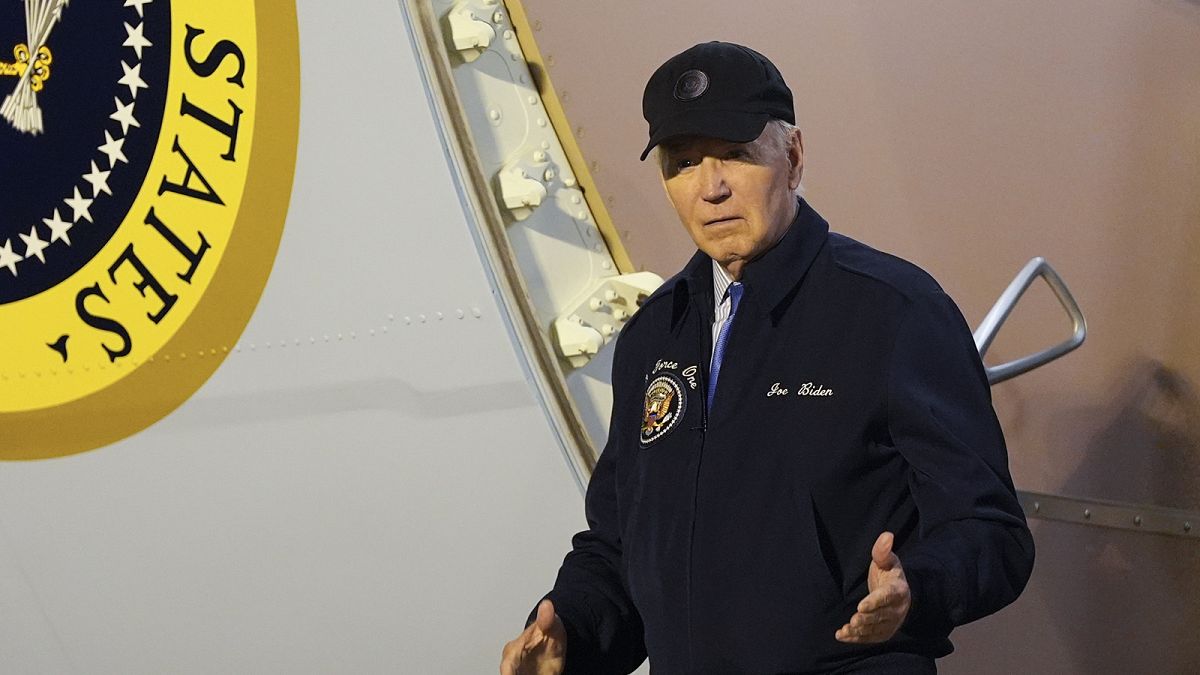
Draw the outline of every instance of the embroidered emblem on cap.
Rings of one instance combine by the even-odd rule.
[[[686,411],[686,391],[680,378],[672,373],[662,373],[651,380],[645,393],[642,424],[640,434],[640,444],[644,449],[675,429]]]
[[[709,84],[709,77],[702,71],[694,69],[685,72],[678,78],[674,91],[674,97],[681,101],[690,101],[700,97],[707,91]]]

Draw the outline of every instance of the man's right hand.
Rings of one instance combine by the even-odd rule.
[[[507,643],[503,649],[500,670],[501,675],[559,675],[564,671],[567,638],[564,626],[554,610],[552,602],[546,598],[538,606],[535,620],[515,639]]]

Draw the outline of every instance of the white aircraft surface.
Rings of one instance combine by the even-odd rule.
[[[552,582],[573,533],[584,527],[581,493],[608,428],[610,347],[622,324],[672,268],[634,263],[611,201],[548,76],[534,34],[569,8],[493,0],[296,0],[10,0],[0,11],[0,48],[14,42],[14,61],[0,63],[0,459],[0,544],[0,671],[18,673],[494,672],[503,646]],[[1094,559],[1084,564],[1053,548],[1054,529],[1039,529],[1039,573],[1060,580],[1103,555],[1122,557],[1124,536],[1152,540],[1171,570],[1196,568],[1195,510],[1057,495],[1048,490],[1022,494],[1029,515],[1111,528],[1066,524]],[[1007,672],[1017,668],[1088,673],[1093,661],[1069,655],[1075,635],[1036,584],[1011,610],[964,629],[961,652],[942,663],[945,672]],[[1084,340],[1083,314],[1059,277],[1039,258],[1024,269],[979,327],[976,343],[985,352],[1022,292],[1042,275],[1059,298],[1033,327],[1013,319],[1023,339],[990,371],[997,383],[1061,356]],[[1196,648],[1148,633],[1132,618],[1126,624],[1095,626],[1100,647],[1116,634],[1134,640],[1158,673],[1195,660]],[[1177,597],[1184,618],[1196,618],[1196,581],[1179,576],[1147,582],[1157,597]],[[1200,18],[1181,2],[1179,23],[1200,33]],[[639,89],[656,60],[622,76]],[[1064,309],[1072,328],[1038,332]],[[677,50],[639,46],[659,61]],[[1018,488],[1023,449],[1013,446]]]

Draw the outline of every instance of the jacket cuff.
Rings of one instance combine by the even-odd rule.
[[[901,628],[905,633],[920,639],[945,638],[958,622],[955,615],[961,613],[946,595],[946,589],[954,586],[947,572],[939,559],[927,554],[910,554],[900,559],[910,591],[910,607],[905,621]]]

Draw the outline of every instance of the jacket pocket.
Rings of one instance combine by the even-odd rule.
[[[840,557],[832,535],[821,518],[812,496],[806,491],[793,490],[792,495],[798,514],[798,526],[800,530],[800,541],[805,550],[801,552],[808,568],[817,572],[821,578],[820,586],[836,600],[844,600],[844,577]]]
[[[807,499],[816,537],[818,549],[825,568],[838,593],[844,596],[845,588],[845,582],[842,563],[830,532],[822,518],[813,498],[808,494]]]

